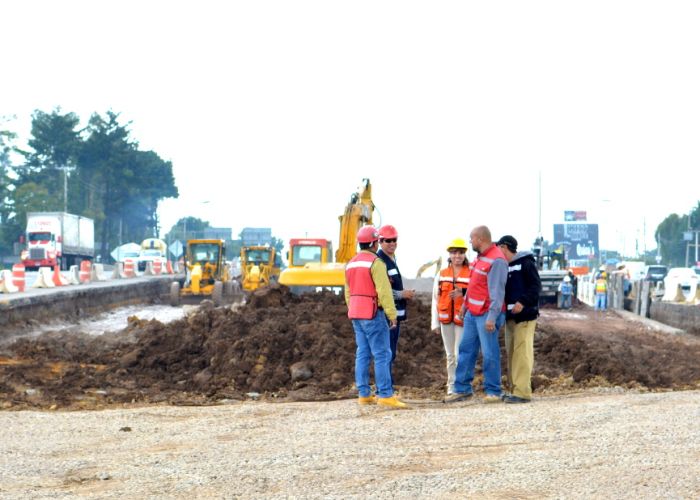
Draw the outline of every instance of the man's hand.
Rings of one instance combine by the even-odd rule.
[[[440,328],[438,328],[440,327],[436,328],[432,330],[434,334],[439,335],[440,333]]]
[[[491,320],[487,320],[485,323],[485,327],[487,331],[488,332],[493,333],[495,330],[495,322]]]
[[[459,312],[457,314],[457,319],[461,320],[459,321],[463,320],[466,313],[466,309],[463,307],[461,307]]]
[[[402,298],[407,299],[413,299],[415,295],[415,290],[411,289],[404,289],[406,290],[402,290]]]
[[[398,323],[397,324],[397,319],[394,319],[390,320],[390,329],[393,329],[397,327]]]
[[[524,306],[520,302],[516,302],[513,307],[511,311],[514,314],[518,314],[523,310]]]

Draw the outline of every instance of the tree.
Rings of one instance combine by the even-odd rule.
[[[165,242],[172,242],[178,240],[184,242],[188,239],[202,238],[205,229],[210,227],[210,223],[195,217],[188,216],[180,219],[173,225],[171,229],[165,236]]]
[[[28,142],[30,150],[21,152],[25,159],[25,163],[19,171],[19,183],[32,182],[45,187],[51,198],[55,199],[55,206],[51,209],[62,210],[67,205],[66,194],[64,190],[67,184],[68,174],[65,169],[75,166],[77,157],[82,146],[82,141],[78,127],[80,121],[78,116],[71,112],[62,114],[59,107],[50,113],[37,110],[32,115],[31,137]],[[68,205],[68,210],[73,209],[72,205]]]
[[[12,165],[10,158],[10,154],[14,149],[12,144],[17,135],[9,131],[0,129],[0,257],[12,254],[12,245],[15,240],[15,235],[16,229],[13,218],[13,206],[11,197],[12,193],[12,181],[10,176],[10,172]]]
[[[657,228],[655,236],[658,243],[663,261],[671,267],[680,267],[685,266],[686,250],[687,243],[683,239],[683,233],[689,230],[700,230],[700,201],[697,205],[688,215],[671,214],[662,221]]]

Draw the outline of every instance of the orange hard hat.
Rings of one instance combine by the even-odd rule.
[[[389,238],[398,238],[398,233],[395,227],[391,225],[383,225],[379,230],[379,234],[380,238],[384,239]]]
[[[374,226],[368,225],[370,226],[364,226],[360,228],[357,234],[357,241],[360,243],[372,243],[379,239],[379,234]]]

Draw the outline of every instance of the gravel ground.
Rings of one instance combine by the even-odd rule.
[[[503,498],[698,498],[700,494],[700,391],[641,393],[601,391],[540,398],[528,405],[484,404],[478,400],[451,406],[425,402],[405,411],[358,407],[354,401],[299,403],[238,402],[210,407],[150,407],[78,412],[0,412],[0,498],[57,498],[83,496],[106,498],[296,497],[311,498],[422,497],[453,498],[470,497]]]

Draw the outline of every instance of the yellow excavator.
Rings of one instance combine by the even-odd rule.
[[[222,305],[226,299],[232,300],[240,291],[238,284],[230,279],[228,268],[225,261],[225,244],[223,240],[211,239],[196,239],[187,241],[186,254],[186,276],[184,282],[176,281],[171,283],[170,294],[170,302],[172,306],[177,306],[184,300],[198,302],[204,299],[211,298],[216,305]]]
[[[335,254],[335,261],[332,260],[333,253],[331,241],[321,238],[295,238],[290,240],[290,249],[288,253],[288,267],[280,275],[279,282],[297,293],[316,290],[320,288],[336,288],[345,286],[345,264],[357,254],[357,243],[356,236],[359,229],[365,225],[372,224],[372,217],[375,206],[372,200],[370,179],[363,179],[361,188],[356,192],[352,194],[343,214],[339,218],[340,226],[339,247]]]
[[[442,264],[442,257],[438,257],[437,259],[428,262],[420,266],[418,270],[416,275],[416,279],[420,279],[425,271],[431,267],[435,265],[435,271],[433,275],[437,275],[440,272]]]
[[[242,246],[240,254],[241,280],[243,289],[251,291],[267,285],[278,280],[281,272],[281,263],[275,249],[266,245],[259,245],[255,246]]]

